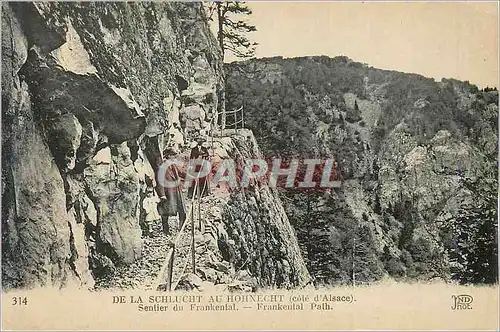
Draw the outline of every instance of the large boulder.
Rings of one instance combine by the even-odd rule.
[[[99,217],[97,226],[98,232],[98,248],[105,253],[117,263],[130,263],[140,256],[142,249],[141,230],[139,222],[139,193],[140,187],[138,174],[135,169],[127,142],[117,145],[113,145],[107,148],[94,159],[95,163],[85,170],[85,180],[97,207],[97,213]]]

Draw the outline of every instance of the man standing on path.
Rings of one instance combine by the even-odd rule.
[[[200,137],[195,141],[191,147],[190,160],[197,159],[207,160],[210,158],[209,149],[208,151],[209,146],[208,142],[204,139]],[[196,197],[199,198],[204,197],[209,195],[210,191],[210,182],[208,176],[204,176],[197,179],[198,183],[198,188],[196,193]],[[194,182],[189,188],[188,193],[188,197],[192,197],[194,189]],[[201,172],[201,166],[197,166],[199,167],[194,172]]]
[[[168,221],[169,217],[179,215],[179,230],[186,220],[186,207],[180,184],[173,188],[166,188],[162,182],[158,179],[158,193],[160,197],[160,201],[157,206],[157,208],[162,220],[162,227],[165,235],[169,235],[169,226]],[[175,164],[168,167],[165,171],[165,182],[170,181],[176,181],[180,180],[181,174],[181,169]],[[164,152],[165,159],[173,159],[176,154],[174,150],[168,147]]]

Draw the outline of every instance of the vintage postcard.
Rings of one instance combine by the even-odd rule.
[[[499,330],[498,237],[498,40],[498,2],[319,2],[267,1],[139,2],[2,2],[1,129],[2,208],[1,239],[2,330]]]

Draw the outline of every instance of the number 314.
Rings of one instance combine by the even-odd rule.
[[[27,305],[28,303],[27,297],[12,297],[12,305]]]

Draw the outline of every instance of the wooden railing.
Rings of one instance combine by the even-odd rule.
[[[239,129],[244,128],[244,110],[242,105],[241,107],[235,110],[230,111],[226,111],[223,115],[225,118],[223,122],[222,123],[222,129]]]
[[[195,199],[198,187],[198,181],[196,181],[194,186],[193,195],[191,199],[191,205],[185,220],[177,234],[174,243],[167,253],[166,257],[158,275],[153,285],[155,290],[161,289],[161,286],[165,285],[165,290],[168,291],[175,290],[187,266],[189,255],[186,255],[186,260],[183,268],[177,281],[172,285],[173,271],[176,248],[178,248],[184,231],[189,222],[191,222],[191,263],[194,274],[196,268],[195,254],[194,231],[194,213]]]

